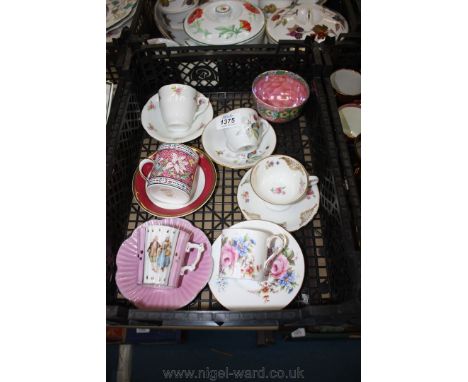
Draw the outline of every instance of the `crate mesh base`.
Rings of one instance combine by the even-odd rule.
[[[318,325],[343,325],[357,320],[356,299],[359,293],[359,260],[353,250],[350,216],[346,200],[327,102],[327,97],[321,77],[323,68],[319,49],[311,49],[307,41],[275,46],[227,47],[170,48],[164,49],[148,46],[143,47],[134,53],[132,76],[120,85],[117,100],[107,152],[107,204],[108,276],[107,291],[108,315],[114,322],[155,324],[165,326],[175,325],[216,326],[220,323],[244,326],[260,326],[278,323]],[[115,280],[115,257],[122,242],[142,223],[155,218],[140,207],[132,195],[132,178],[140,160],[149,156],[157,150],[159,142],[149,137],[141,126],[140,116],[141,108],[160,87],[172,83],[188,83],[210,98],[215,116],[240,107],[255,107],[251,97],[251,83],[258,74],[269,69],[290,70],[304,77],[310,85],[311,94],[300,118],[285,124],[272,124],[277,136],[277,143],[274,153],[288,155],[303,163],[308,173],[319,176],[320,206],[317,216],[304,227],[292,234],[301,247],[305,262],[305,273],[301,291],[284,310],[267,312],[227,312],[214,297],[207,286],[186,307],[174,312],[132,310],[132,304],[119,294]],[[237,203],[237,189],[246,170],[233,170],[215,164],[217,171],[217,187],[209,201],[197,211],[184,217],[205,233],[210,241],[214,242],[224,229],[245,220]],[[200,138],[186,144],[203,149]]]
[[[242,178],[247,170],[235,170],[216,165],[218,180],[215,192],[209,201],[197,211],[184,217],[204,232],[210,241],[214,242],[224,229],[245,220],[237,203],[237,189]],[[329,302],[332,297],[327,269],[327,259],[323,254],[323,241],[321,227],[320,216],[318,213],[312,221],[299,231],[292,233],[302,249],[305,260],[306,272],[302,289],[288,308],[299,308],[307,304],[321,304]],[[306,132],[306,119],[303,115],[297,120],[286,124],[274,126],[277,137],[277,144],[275,152],[292,156],[304,163],[309,173],[313,174],[312,155],[310,148],[310,141]],[[208,94],[214,110],[214,115],[218,115],[240,107],[254,107],[249,93],[235,92],[237,93],[216,93]],[[190,310],[220,310],[224,309],[216,300],[207,285],[185,309]],[[131,235],[135,228],[146,221],[155,217],[140,207],[135,198],[133,198],[128,222],[127,237]],[[143,141],[139,159],[146,158],[157,150],[159,142],[146,136]],[[200,138],[186,144],[203,149]]]

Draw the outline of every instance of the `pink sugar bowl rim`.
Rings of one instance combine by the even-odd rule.
[[[271,108],[279,110],[298,108],[304,105],[308,100],[310,96],[310,90],[309,86],[304,78],[293,72],[288,71],[284,70],[270,70],[272,71],[267,71],[260,74],[255,78],[252,84],[252,93],[256,101],[261,103]],[[306,97],[304,99],[302,103],[295,105],[285,107],[281,107],[272,105],[261,99],[259,97],[256,93],[256,86],[259,80],[267,76],[268,75],[286,75],[298,81],[304,85],[307,91]]]

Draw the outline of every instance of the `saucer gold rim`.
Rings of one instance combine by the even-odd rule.
[[[139,206],[148,213],[153,216],[165,218],[170,218],[183,217],[191,214],[195,212],[205,205],[212,197],[217,185],[217,178],[218,174],[211,158],[202,150],[192,146],[188,146],[197,151],[198,155],[203,154],[207,159],[213,171],[214,175],[214,182],[209,194],[206,199],[200,205],[193,209],[189,211],[179,214],[173,214],[169,215],[161,214],[156,214],[145,207],[142,202],[138,196],[139,192],[135,190],[135,178],[139,173],[138,167],[135,171],[132,180],[132,191],[135,198]],[[156,154],[156,152],[154,152],[148,156],[147,159],[151,159],[152,156]]]

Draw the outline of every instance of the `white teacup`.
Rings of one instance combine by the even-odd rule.
[[[159,102],[162,116],[167,125],[167,129],[175,134],[180,135],[189,130],[194,120],[198,118],[209,107],[209,99],[196,91],[195,89],[187,85],[179,84],[171,84],[161,87],[158,92]]]
[[[253,151],[258,147],[267,131],[267,125],[261,123],[261,119],[255,110],[250,108],[238,108],[222,115],[218,117],[217,124],[219,129],[223,129],[226,139],[226,145],[228,149],[235,153],[243,153]]]
[[[267,279],[272,262],[275,258],[287,245],[288,241],[286,236],[282,234],[275,235],[258,230],[235,228],[229,228],[222,231],[220,262],[219,265],[219,277],[260,281]]]
[[[310,176],[300,162],[291,157],[283,155],[274,155],[263,159],[256,164],[253,168],[250,177],[250,181],[253,191],[266,203],[269,208],[277,210],[283,210],[289,208],[290,205],[301,199],[306,195],[308,184],[316,184],[319,179],[315,176]]]

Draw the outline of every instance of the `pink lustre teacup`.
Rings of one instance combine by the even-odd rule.
[[[252,85],[252,91],[256,104],[256,108],[262,117],[274,123],[281,123],[290,121],[299,116],[303,106],[309,98],[310,92],[308,84],[303,78],[296,74],[285,70],[275,70],[262,73],[255,78]]]
[[[235,228],[229,228],[222,231],[220,262],[219,265],[219,273],[220,277],[237,279],[261,281],[267,278],[272,263],[287,245],[288,241],[286,236],[282,234],[275,235],[258,230]]]
[[[190,272],[195,270],[205,249],[203,244],[190,243],[191,234],[183,230],[171,226],[157,225],[150,225],[143,229],[139,229],[138,246],[139,265],[138,272],[138,284],[169,288],[178,288],[181,277],[185,275],[186,271]],[[197,254],[195,259],[191,265],[186,265],[188,253],[195,249]]]
[[[145,159],[140,162],[139,169],[140,173],[146,180],[146,191],[149,197],[164,203],[181,204],[187,203],[191,198],[195,174],[198,166],[199,158],[197,152],[190,147],[182,144],[161,144],[158,149],[154,160],[149,159]],[[144,168],[147,164],[151,164],[152,168],[148,176],[148,171],[144,172]]]
[[[209,105],[209,100],[204,96],[193,88],[187,85],[179,84],[171,84],[161,87],[158,92],[159,102],[162,116],[167,125],[168,130],[176,134],[180,135],[189,130],[194,120],[206,111]]]
[[[302,164],[293,158],[285,155],[274,155],[263,159],[256,164],[253,168],[250,177],[250,182],[253,190],[266,204],[270,209],[282,210],[287,208],[292,204],[304,197],[306,193],[308,184],[316,184],[319,179],[315,176],[309,176]]]

